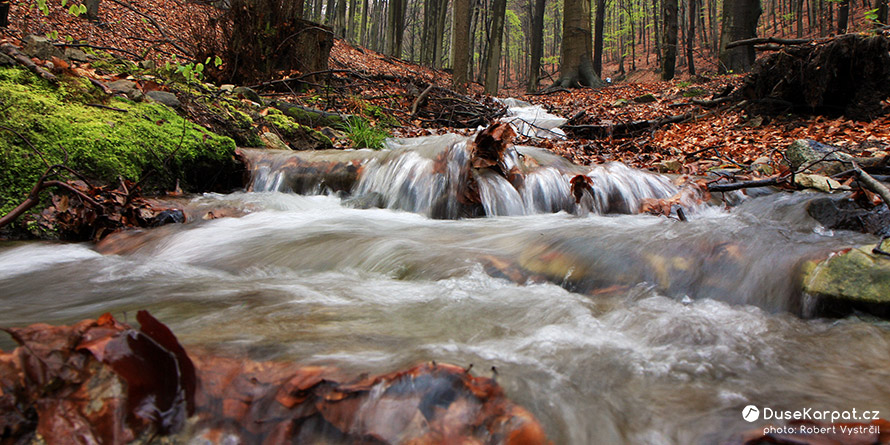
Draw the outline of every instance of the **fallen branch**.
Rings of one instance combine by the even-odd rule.
[[[413,117],[415,116],[420,106],[424,104],[427,98],[434,87],[434,85],[430,84],[417,98],[412,104],[410,116]]]
[[[880,196],[886,205],[890,208],[890,190],[880,182],[875,179],[870,175],[861,169],[855,161],[852,161],[856,174],[860,182],[866,188]]]
[[[741,46],[759,45],[766,44],[789,45],[797,45],[809,43],[815,40],[810,39],[786,39],[770,37],[764,37],[760,38],[755,38],[740,40],[728,43],[725,48],[729,49]]]
[[[52,83],[58,83],[58,78],[47,70],[37,65],[29,58],[18,50],[18,48],[11,44],[6,43],[1,45],[0,46],[0,50],[21,65],[27,68],[42,78]]]
[[[35,206],[39,203],[39,195],[45,189],[51,187],[56,187],[63,188],[70,191],[97,208],[101,208],[101,205],[87,195],[66,183],[61,181],[47,179],[57,174],[55,170],[62,166],[54,165],[48,168],[35,184],[24,201],[7,214],[0,217],[0,228],[4,227],[12,223],[20,216]]]
[[[778,185],[784,181],[784,177],[772,177],[758,180],[744,181],[732,183],[722,183],[724,184],[710,183],[706,186],[709,192],[726,192],[749,188],[765,187]]]
[[[129,110],[109,106],[101,104],[87,103],[89,104],[85,104],[88,106],[105,109],[115,111],[122,112],[126,113]]]

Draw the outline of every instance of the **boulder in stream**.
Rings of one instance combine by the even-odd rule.
[[[838,252],[821,261],[808,261],[804,266],[803,291],[818,299],[815,309],[816,314],[833,315],[843,315],[855,310],[862,311],[885,317],[890,316],[890,256],[875,251],[875,246],[869,245]],[[890,240],[885,239],[879,246],[879,250],[886,252],[890,251]]]

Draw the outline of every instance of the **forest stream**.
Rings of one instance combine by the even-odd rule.
[[[110,312],[124,322],[145,308],[170,327],[183,344],[228,356],[337,366],[354,374],[387,372],[432,360],[472,367],[475,374],[495,377],[510,399],[531,411],[541,422],[549,438],[559,444],[716,444],[769,421],[746,423],[741,412],[747,404],[781,410],[875,410],[890,416],[890,328],[886,321],[859,314],[840,319],[814,318],[813,299],[801,292],[801,263],[846,247],[877,242],[876,236],[826,229],[808,216],[803,206],[815,193],[734,194],[732,207],[705,204],[688,207],[685,220],[631,213],[645,198],[668,198],[678,191],[669,178],[613,164],[591,168],[575,166],[537,149],[522,147],[509,151],[508,166],[521,170],[521,187],[489,172],[474,174],[482,205],[474,210],[461,209],[459,168],[466,159],[461,136],[442,136],[417,140],[390,141],[390,151],[292,152],[252,151],[253,173],[248,192],[193,197],[186,204],[194,211],[234,207],[245,216],[204,220],[127,234],[123,244],[3,243],[0,253],[0,326],[19,326],[35,323],[68,323]],[[334,191],[327,171],[294,173],[294,166],[338,157],[360,164],[353,181]],[[576,203],[568,182],[576,173],[592,178],[592,192]],[[12,349],[13,341],[3,338],[0,349]]]

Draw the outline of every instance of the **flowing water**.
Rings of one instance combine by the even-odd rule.
[[[778,194],[749,199],[729,211],[716,207],[692,208],[687,222],[655,216],[607,213],[633,211],[644,197],[666,197],[677,191],[667,179],[615,165],[582,169],[525,148],[510,161],[525,165],[523,186],[517,189],[500,176],[477,173],[486,218],[430,219],[437,204],[455,216],[459,172],[448,170],[463,157],[460,137],[439,148],[397,147],[387,154],[350,154],[364,158],[350,198],[330,194],[298,195],[285,174],[267,166],[253,181],[254,192],[198,197],[192,207],[235,207],[249,212],[246,216],[167,226],[127,237],[130,246],[113,254],[86,244],[21,243],[0,245],[0,325],[73,322],[109,311],[124,320],[144,308],[169,325],[184,344],[236,356],[336,365],[353,372],[386,372],[430,360],[473,366],[474,374],[491,375],[493,366],[509,397],[534,412],[556,444],[715,444],[764,423],[745,423],[741,409],[748,404],[779,409],[879,410],[890,417],[890,329],[885,322],[862,316],[837,320],[807,319],[810,303],[800,292],[800,262],[846,246],[876,241],[872,236],[824,230],[802,210],[807,194]],[[595,193],[576,206],[566,183],[579,169],[594,179]],[[379,208],[356,208],[353,200],[372,195]],[[435,159],[444,152],[450,161],[436,169]],[[317,181],[308,191],[325,192],[324,181]]]

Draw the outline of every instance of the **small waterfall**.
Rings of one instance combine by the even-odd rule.
[[[366,150],[329,150],[310,152],[282,152],[263,150],[241,150],[241,155],[247,160],[252,176],[249,191],[280,191],[304,194],[347,193],[358,207],[380,207],[416,213],[439,219],[485,216],[513,216],[560,212],[577,213],[638,213],[643,199],[665,199],[679,191],[666,177],[630,168],[620,162],[590,167],[575,165],[558,156],[534,147],[510,147],[504,153],[502,161],[495,167],[473,168],[469,148],[470,138],[453,134],[440,136],[388,140],[385,150],[377,152]],[[572,194],[571,181],[577,174],[590,178],[591,188],[577,204]]]

